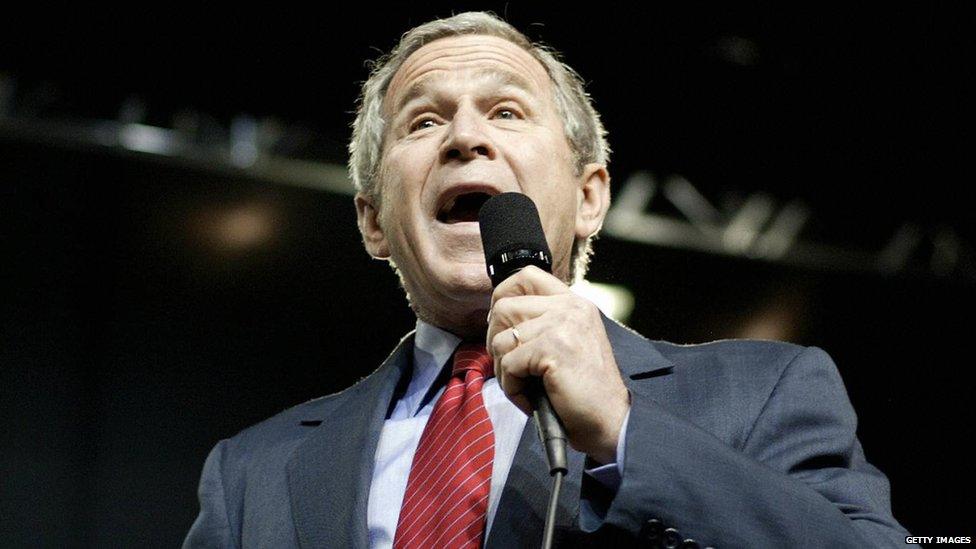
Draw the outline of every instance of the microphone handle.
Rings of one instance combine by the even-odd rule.
[[[553,408],[540,379],[536,378],[532,383],[529,392],[529,397],[534,409],[533,416],[540,439],[546,449],[547,459],[551,476],[559,472],[566,474],[568,470],[566,454],[567,438],[561,421]]]

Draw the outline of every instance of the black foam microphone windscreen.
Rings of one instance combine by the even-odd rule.
[[[486,264],[493,286],[497,285],[511,274],[528,265],[535,265],[550,273],[552,265],[550,252],[536,206],[529,197],[520,193],[510,192],[497,195],[485,202],[479,213],[480,231],[486,259]]]

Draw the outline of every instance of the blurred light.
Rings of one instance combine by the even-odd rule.
[[[922,242],[923,234],[920,227],[912,223],[904,223],[886,245],[878,254],[878,267],[884,272],[896,272],[904,268],[914,252]]]
[[[571,286],[571,290],[578,295],[587,299],[595,304],[606,315],[625,324],[634,308],[634,298],[632,293],[622,286],[594,283],[584,280]]]
[[[272,238],[276,228],[275,216],[269,207],[259,204],[249,204],[220,212],[205,220],[205,228],[207,239],[218,248],[229,251],[237,251],[252,248],[267,242]]]
[[[792,313],[787,308],[769,308],[748,320],[734,336],[738,338],[783,341],[790,341],[794,333],[792,325],[795,319]]]
[[[166,155],[171,155],[176,151],[176,145],[172,130],[165,129],[141,124],[130,123],[122,126],[119,130],[119,141],[122,146],[131,150],[142,152]]]
[[[933,251],[930,262],[932,272],[937,276],[944,277],[950,275],[958,263],[960,250],[960,240],[954,230],[948,227],[941,227],[933,242]]]
[[[761,193],[755,193],[748,198],[745,203],[738,210],[726,227],[722,237],[725,248],[732,253],[742,254],[749,251],[764,225],[771,216],[773,209],[773,203],[771,199]]]
[[[668,200],[684,214],[691,223],[704,232],[712,231],[716,226],[723,224],[723,216],[695,187],[691,182],[680,176],[673,176],[664,184],[663,191]]]
[[[239,115],[232,120],[231,127],[231,162],[236,165],[244,168],[252,166],[256,161],[258,157],[258,125],[254,118],[246,115]]]
[[[739,338],[797,342],[804,330],[804,325],[806,320],[807,300],[806,294],[801,290],[794,287],[777,293],[767,300],[756,312],[745,319],[732,335],[732,337]]]
[[[799,233],[805,225],[810,215],[809,211],[799,200],[794,200],[782,208],[767,231],[756,241],[755,252],[758,256],[773,260],[780,259],[793,247]]]
[[[746,66],[755,65],[758,61],[760,54],[758,45],[753,40],[738,36],[728,36],[719,39],[717,43],[717,50],[720,56],[728,62],[742,66]]]

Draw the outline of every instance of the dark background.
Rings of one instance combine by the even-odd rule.
[[[179,543],[197,513],[196,484],[206,454],[217,441],[294,404],[344,388],[374,369],[415,321],[390,270],[361,251],[350,195],[270,181],[244,169],[220,169],[46,135],[43,124],[126,118],[171,129],[182,112],[205,113],[211,139],[224,134],[239,114],[279,121],[286,133],[271,154],[341,164],[365,59],[374,59],[414,24],[467,9],[492,9],[531,36],[556,46],[583,76],[610,133],[616,189],[638,170],[685,177],[717,205],[762,190],[779,203],[800,198],[813,213],[800,236],[842,250],[879,250],[905,222],[917,227],[922,239],[900,270],[775,262],[633,242],[608,235],[598,241],[589,280],[627,286],[637,297],[629,325],[651,338],[693,342],[745,335],[756,322],[777,322],[783,339],[823,347],[835,358],[860,418],[859,433],[869,459],[891,478],[894,515],[915,535],[973,536],[968,418],[973,389],[967,345],[975,335],[967,315],[976,301],[971,185],[969,99],[972,95],[972,17],[948,11],[880,11],[859,13],[818,5],[788,12],[696,6],[672,11],[606,7],[583,14],[546,4],[457,4],[428,8],[351,8],[324,13],[77,13],[11,18],[2,31],[0,125],[0,233],[4,247],[0,312],[0,544],[7,546],[173,546]],[[220,226],[235,215],[260,220],[266,231],[245,245],[220,243]],[[939,235],[949,232],[956,243],[952,268],[935,265]]]

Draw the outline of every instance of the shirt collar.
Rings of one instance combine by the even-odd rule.
[[[407,417],[413,417],[418,413],[424,403],[424,398],[461,341],[456,335],[418,319],[416,327],[414,350],[414,366],[409,384],[401,402],[398,406],[403,405]]]
[[[415,359],[418,353],[423,353],[433,358],[438,372],[462,340],[452,333],[432,325],[418,318],[416,327],[415,344]]]

